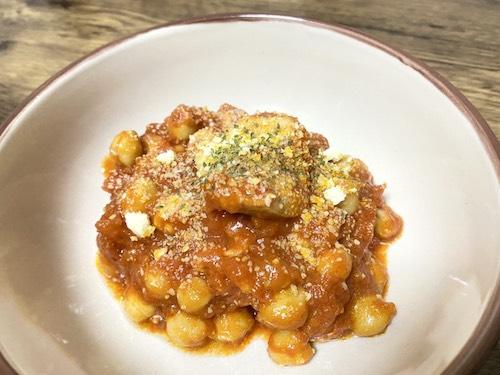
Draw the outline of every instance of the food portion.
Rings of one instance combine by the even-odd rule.
[[[184,348],[197,348],[217,343],[239,345],[258,327],[265,327],[268,332],[268,353],[271,359],[280,365],[299,365],[307,363],[315,353],[312,343],[345,337],[349,335],[372,336],[383,333],[396,313],[394,304],[383,300],[388,278],[383,254],[386,245],[400,234],[403,222],[383,201],[384,186],[375,184],[364,162],[332,150],[323,136],[310,132],[294,117],[280,113],[259,113],[251,115],[226,103],[215,112],[199,107],[178,106],[162,123],[149,124],[142,137],[133,131],[121,131],[111,143],[110,150],[103,162],[104,181],[103,189],[112,196],[96,226],[101,271],[116,288],[130,319],[157,332],[164,332],[174,345]]]

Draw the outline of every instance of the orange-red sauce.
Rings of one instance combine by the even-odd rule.
[[[193,224],[189,221],[163,222],[155,212],[160,190],[172,188],[176,193],[183,190],[176,179],[183,178],[182,174],[170,178],[167,172],[147,169],[158,152],[170,149],[175,150],[179,162],[190,166],[185,144],[173,140],[168,130],[173,120],[191,115],[199,128],[208,125],[216,116],[196,109],[191,112],[169,117],[163,124],[151,124],[141,139],[145,155],[139,158],[139,167],[128,167],[120,164],[116,156],[107,157],[104,164],[106,178],[104,189],[111,193],[111,199],[97,225],[99,254],[97,264],[117,298],[121,298],[130,290],[136,291],[145,302],[155,307],[155,315],[139,324],[142,328],[165,336],[165,319],[180,310],[175,293],[182,281],[193,277],[202,277],[210,287],[214,295],[210,303],[195,315],[207,321],[224,312],[244,307],[249,309],[254,315],[280,291],[293,285],[307,292],[308,315],[304,324],[298,328],[312,341],[348,337],[352,332],[352,308],[358,298],[369,295],[384,296],[387,288],[386,254],[390,238],[381,239],[374,235],[378,215],[382,212],[386,214],[384,222],[386,233],[395,233],[394,238],[401,230],[402,220],[384,204],[383,193],[384,187],[373,184],[369,170],[361,163],[354,164],[349,176],[361,185],[358,191],[359,205],[350,215],[341,215],[339,209],[330,209],[334,220],[339,220],[338,232],[326,231],[324,221],[313,219],[305,223],[304,217],[288,218],[263,218],[212,210],[209,205],[202,209],[203,216]],[[151,221],[157,228],[151,236],[142,239],[132,235],[124,220],[124,202],[135,207],[138,203],[128,196],[132,182],[139,177],[152,181],[157,190],[144,204],[144,212],[155,219]],[[316,264],[304,258],[303,253],[292,251],[286,242],[299,227],[299,238],[305,238],[313,248],[315,260],[340,246],[348,251],[352,269],[341,258],[335,266],[342,269],[333,271],[333,275],[341,273],[344,266],[348,271],[346,279],[320,273]],[[230,354],[240,351],[256,336],[267,338],[272,330],[257,323],[240,343],[223,343],[209,339],[204,346],[188,350],[196,353]],[[161,273],[171,287],[170,294],[160,298],[146,288],[144,274],[151,270]],[[174,243],[173,233],[187,233],[182,243]],[[155,250],[170,248],[165,256],[155,257]],[[187,176],[186,184],[192,184],[194,176]],[[185,250],[176,246],[185,246]]]

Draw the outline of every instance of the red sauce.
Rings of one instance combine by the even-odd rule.
[[[402,220],[384,204],[383,194],[384,187],[373,184],[369,170],[360,162],[352,162],[348,178],[356,182],[357,208],[349,215],[333,205],[327,205],[328,215],[323,219],[321,215],[306,220],[306,215],[291,218],[261,217],[215,210],[209,204],[200,206],[197,219],[178,217],[166,220],[158,214],[171,196],[191,193],[190,189],[197,176],[159,166],[155,159],[159,152],[175,148],[178,167],[193,168],[189,145],[171,137],[168,126],[180,128],[186,121],[197,129],[208,126],[218,119],[217,114],[199,108],[183,107],[181,112],[171,116],[163,123],[150,125],[141,139],[144,154],[130,167],[121,164],[116,155],[107,158],[104,165],[106,178],[103,188],[111,194],[111,199],[97,225],[98,268],[105,277],[117,298],[124,298],[130,290],[135,291],[145,303],[154,307],[154,315],[140,323],[140,327],[165,336],[165,320],[181,309],[175,294],[181,283],[194,277],[202,278],[212,293],[211,301],[194,315],[210,323],[214,317],[225,312],[243,308],[249,309],[254,316],[281,291],[293,287],[307,295],[307,318],[298,328],[310,341],[349,337],[353,330],[353,309],[357,300],[365,296],[379,296],[382,300],[387,288],[386,256],[389,240],[401,232]],[[224,343],[209,338],[204,346],[188,350],[196,353],[230,354],[241,351],[255,336],[267,338],[273,330],[258,323],[240,342]],[[150,236],[139,238],[130,231],[125,222],[126,207],[134,207],[135,212],[139,206],[157,228]],[[160,275],[162,282],[169,287],[157,286],[152,289],[147,283],[147,275]],[[312,143],[324,148],[324,141],[314,141],[315,135],[310,135]],[[242,197],[235,197],[231,207],[238,207]],[[198,202],[187,205],[186,210],[195,210]],[[298,250],[304,241],[310,250]],[[383,238],[377,238],[377,230]]]

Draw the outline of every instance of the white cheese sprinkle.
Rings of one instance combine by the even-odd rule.
[[[141,238],[147,237],[151,235],[154,231],[155,227],[150,225],[150,222],[147,214],[140,212],[129,212],[125,214],[125,221],[128,228],[137,236]]]
[[[334,186],[325,190],[323,194],[325,199],[330,200],[335,205],[339,204],[341,202],[346,198],[346,194],[339,188],[335,186]]]
[[[175,152],[170,149],[166,151],[157,155],[156,159],[160,162],[167,165],[172,163],[175,159]]]
[[[337,151],[332,149],[333,148],[328,148],[328,149],[323,151],[322,153],[326,161],[332,161],[336,162],[340,160],[344,155],[341,153]]]

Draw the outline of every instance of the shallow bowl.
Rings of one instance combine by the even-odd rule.
[[[480,115],[456,89],[418,61],[371,38],[348,29],[307,20],[267,15],[230,15],[185,21],[155,28],[105,46],[66,68],[43,85],[6,121],[0,141],[0,349],[12,367],[21,374],[190,374],[202,372],[210,374],[396,374],[465,373],[474,367],[498,337],[500,249],[500,163],[498,143]],[[271,363],[265,352],[265,343],[257,339],[239,354],[227,357],[193,355],[177,350],[161,337],[139,330],[127,320],[95,268],[95,224],[108,197],[101,190],[100,162],[114,134],[123,129],[134,129],[142,133],[147,123],[161,121],[179,102],[216,108],[226,101],[249,111],[281,111],[295,115],[311,130],[326,134],[335,149],[357,156],[367,163],[379,183],[387,182],[388,203],[405,219],[404,235],[390,248],[388,259],[390,285],[387,298],[398,306],[398,314],[384,335],[318,344],[316,357],[307,366],[283,369]]]

